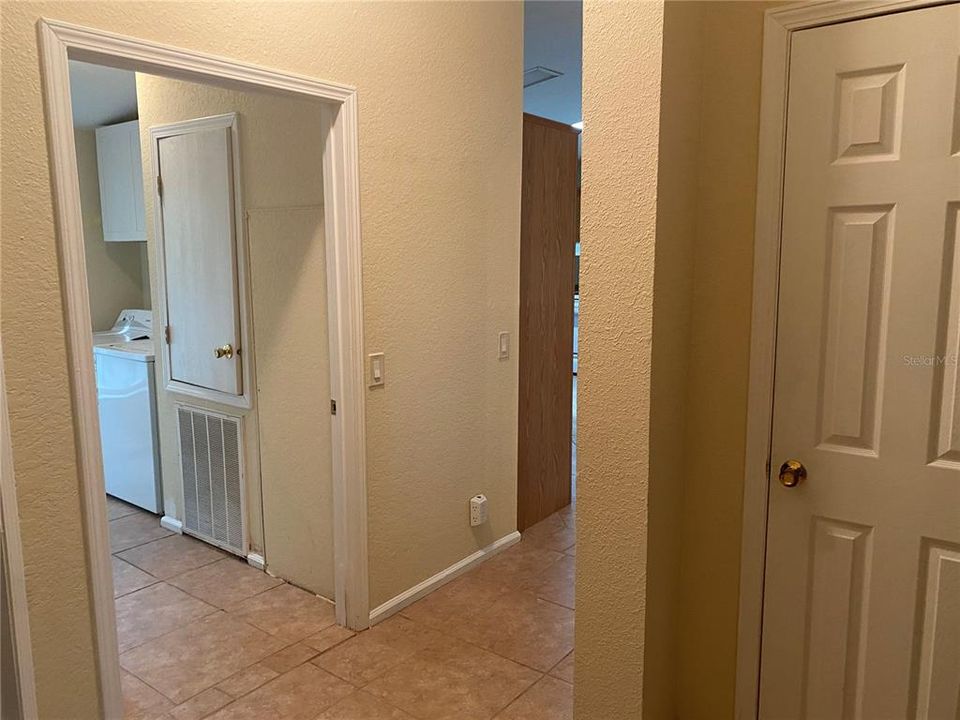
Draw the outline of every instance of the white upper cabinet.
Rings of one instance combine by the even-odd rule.
[[[105,241],[112,242],[146,241],[141,152],[138,120],[96,128],[96,138],[102,224]]]

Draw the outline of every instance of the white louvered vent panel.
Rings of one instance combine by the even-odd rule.
[[[178,417],[182,473],[184,488],[184,530],[240,555],[246,554],[243,546],[242,473],[240,430],[240,419],[221,416],[195,407],[178,406]]]
[[[223,435],[224,447],[225,499],[226,517],[242,519],[243,515],[241,498],[242,478],[240,455],[239,422],[225,427]],[[243,547],[243,535],[241,522],[227,522],[227,541],[230,546]]]
[[[184,508],[184,526],[193,528],[198,526],[196,503],[195,499],[197,482],[195,456],[193,440],[193,432],[192,413],[181,407],[178,411],[179,440],[181,463],[181,473],[185,497],[192,497],[193,501],[186,501]]]

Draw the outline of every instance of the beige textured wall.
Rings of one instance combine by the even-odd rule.
[[[332,488],[328,408],[329,385],[320,110],[319,102],[273,93],[235,90],[138,73],[136,80],[144,175],[146,217],[153,269],[161,266],[154,235],[154,195],[150,127],[232,112],[238,113],[242,196],[246,218],[244,229],[252,298],[256,397],[254,409],[243,413],[246,481],[246,514],[253,550],[266,552],[268,570],[330,599],[334,596]],[[167,392],[163,380],[164,353],[158,353],[158,406],[165,513],[183,521],[182,482],[178,445],[177,401],[205,407],[236,416],[236,409]],[[158,278],[153,274],[154,293],[159,297]],[[160,327],[160,313],[155,313],[154,324]]]
[[[82,218],[92,326],[95,330],[110,329],[120,311],[126,308],[151,308],[149,284],[143,281],[147,276],[146,244],[139,242],[104,242],[101,217],[95,129],[76,129],[75,142],[80,183]]]
[[[359,89],[361,193],[364,262],[366,350],[387,352],[388,385],[367,397],[371,596],[374,606],[515,528],[517,363],[496,361],[497,330],[517,332],[522,42],[522,6],[518,3],[274,3],[4,3],[2,15],[2,148],[2,327],[38,686],[43,717],[94,717],[98,715],[95,662],[67,370],[64,360],[63,324],[36,39],[36,22],[42,15],[356,85]],[[491,523],[483,533],[472,533],[467,522],[467,498],[483,491],[491,501]],[[42,348],[34,339],[38,325],[48,332]]]
[[[748,379],[763,13],[777,3],[745,2],[704,2],[702,118],[698,158],[699,167],[697,227],[686,409],[686,481],[683,510],[683,561],[680,601],[680,631],[679,716],[687,720],[714,720],[733,717],[747,389]]]
[[[323,205],[293,207],[271,206],[248,209],[247,227],[251,256],[257,386],[264,545],[268,570],[330,599],[335,597],[331,442],[329,404],[329,353],[326,308],[326,268]],[[248,483],[248,508],[256,508],[258,498],[252,497],[256,483]]]
[[[770,2],[674,2],[640,5],[587,2],[584,14],[584,165],[582,271],[578,541],[577,718],[732,718],[733,710],[757,150],[762,17]]]
[[[639,719],[643,687],[645,618],[647,607],[647,556],[651,361],[660,101],[663,6],[662,2],[628,3],[585,2],[583,26],[583,110],[584,122],[582,174],[577,512],[578,534],[576,591],[577,595],[575,712],[578,720]]]
[[[684,489],[684,425],[687,407],[677,400],[686,396],[692,303],[693,268],[697,237],[697,202],[701,97],[703,2],[666,2],[664,14],[657,194],[657,210],[652,349],[647,601],[645,647],[643,714],[645,718],[676,718],[677,626],[685,621],[678,612]]]

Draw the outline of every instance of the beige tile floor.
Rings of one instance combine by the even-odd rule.
[[[523,541],[369,630],[358,634],[336,626],[332,604],[246,565],[243,561],[189,537],[167,533],[153,516],[108,497],[125,716],[129,720],[238,720],[270,718],[303,720],[563,720],[572,718],[575,534],[572,508],[565,508],[524,533]]]

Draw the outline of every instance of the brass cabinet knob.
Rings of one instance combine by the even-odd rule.
[[[803,464],[796,460],[790,459],[783,463],[779,470],[778,478],[781,484],[786,487],[795,487],[805,480],[807,476],[807,472]]]
[[[234,353],[233,347],[229,344],[224,345],[219,347],[214,348],[214,354],[216,358],[225,358],[229,359],[233,357]]]

